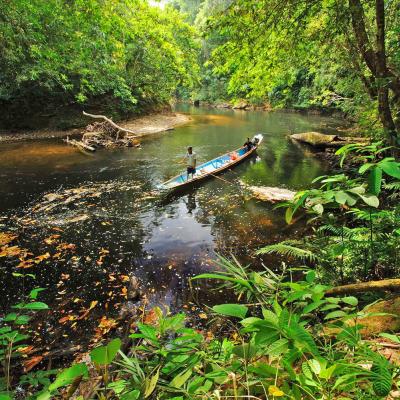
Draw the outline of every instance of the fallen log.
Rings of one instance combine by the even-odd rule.
[[[395,292],[400,290],[400,279],[385,279],[387,280],[365,282],[340,286],[335,287],[330,289],[325,293],[328,295],[338,295],[354,293],[359,293],[371,291],[391,291]]]
[[[250,192],[254,197],[259,199],[265,201],[273,203],[281,201],[293,201],[295,194],[295,192],[284,188],[273,187],[259,186],[254,186],[248,185],[241,181],[239,181],[242,187]]]
[[[338,148],[343,146],[347,144],[365,144],[369,143],[369,139],[360,137],[344,137],[336,135],[329,135],[323,134],[319,132],[305,132],[303,133],[293,134],[288,137],[293,140],[304,143],[316,147],[329,147]]]
[[[128,133],[132,136],[138,136],[135,132],[129,129],[121,127],[113,122],[112,120],[103,115],[96,115],[87,113],[84,111],[83,110],[83,115],[93,118],[98,119],[102,119],[108,123],[116,129],[122,132]]]
[[[68,135],[67,138],[63,140],[68,144],[72,145],[81,149],[87,150],[93,152],[97,151],[96,150],[94,147],[90,146],[85,143],[81,141],[78,141],[74,139],[69,139]]]

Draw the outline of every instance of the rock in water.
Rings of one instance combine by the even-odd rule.
[[[317,132],[307,132],[303,133],[295,134],[290,135],[290,138],[295,140],[309,144],[315,146],[325,145],[332,142],[340,140],[340,137],[336,135],[327,135]]]
[[[237,103],[232,107],[232,109],[237,110],[244,110],[248,108],[249,108],[250,105],[246,102],[245,101],[241,101]]]
[[[299,142],[305,143],[315,147],[340,147],[351,143],[355,144],[357,143],[362,144],[366,144],[369,142],[369,138],[353,137],[343,137],[336,135],[330,135],[324,134],[317,132],[303,132],[305,133],[291,134],[290,138]]]
[[[257,186],[251,186],[247,185],[242,182],[240,182],[244,188],[248,190],[255,197],[261,200],[271,202],[273,203],[281,201],[292,201],[294,197],[296,192],[294,192],[284,188],[273,187]]]

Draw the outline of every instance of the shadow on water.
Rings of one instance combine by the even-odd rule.
[[[103,150],[89,157],[65,145],[60,141],[49,140],[1,144],[0,163],[0,231],[13,233],[16,237],[9,245],[18,246],[15,252],[19,255],[0,257],[2,284],[0,288],[0,304],[4,313],[35,285],[46,288],[41,298],[49,304],[52,310],[41,323],[46,343],[77,341],[77,331],[89,336],[95,333],[105,315],[108,320],[116,319],[127,300],[127,280],[132,273],[141,280],[151,305],[162,304],[174,310],[193,309],[189,278],[199,273],[215,270],[216,254],[236,256],[245,263],[259,263],[253,252],[260,246],[298,234],[297,227],[286,228],[281,210],[277,210],[270,205],[244,197],[237,183],[238,179],[254,185],[280,186],[295,190],[309,186],[313,178],[324,172],[324,166],[310,154],[305,154],[285,137],[290,133],[314,130],[330,132],[342,122],[326,118],[283,113],[239,112],[224,110],[189,109],[182,106],[182,111],[190,112],[194,118],[189,124],[165,133],[143,138],[142,150],[132,149]],[[212,178],[194,188],[162,199],[154,192],[157,185],[180,172],[183,167],[179,163],[189,145],[194,147],[201,163],[238,147],[255,132],[265,132],[264,141],[254,157],[225,172],[222,177],[231,184]],[[198,300],[210,304],[227,300],[227,294],[210,290],[210,283],[206,282],[196,287]],[[36,274],[36,278],[15,278],[13,271]]]

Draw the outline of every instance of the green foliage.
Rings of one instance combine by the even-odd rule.
[[[220,305],[216,305],[212,308],[215,312],[226,316],[230,316],[244,319],[247,313],[248,309],[248,308],[244,306],[237,304],[222,304]]]
[[[266,301],[255,293],[253,299],[258,301],[257,307],[248,307],[238,304],[227,304],[213,307],[219,314],[240,319],[239,325],[234,325],[235,334],[230,338],[205,340],[204,336],[173,322],[176,316],[166,317],[157,311],[158,320],[151,325],[138,324],[139,333],[132,335],[135,343],[131,351],[132,358],[122,354],[122,360],[117,362],[119,368],[118,379],[109,386],[121,397],[133,392],[133,398],[190,399],[212,398],[212,392],[226,397],[260,396],[267,390],[270,395],[300,399],[311,398],[335,398],[345,392],[348,399],[370,396],[374,399],[387,395],[392,386],[394,367],[369,344],[361,339],[357,322],[365,313],[357,310],[358,302],[357,298],[350,296],[339,298],[326,295],[327,287],[315,283],[316,276],[313,271],[306,271],[305,280],[291,282],[286,275],[279,277],[270,272],[267,277],[274,282],[275,294]],[[219,274],[224,281],[227,272],[235,276],[230,264],[220,260],[221,271],[214,274],[215,279]],[[250,273],[243,267],[236,279],[240,281]],[[338,332],[336,337],[330,335],[328,329],[334,326]],[[160,326],[170,326],[167,334]],[[373,365],[371,369],[365,368],[369,364]],[[180,322],[184,322],[178,313]]]
[[[19,311],[8,313],[5,317],[0,319],[0,362],[2,366],[3,377],[5,384],[5,389],[10,389],[11,385],[12,370],[15,366],[13,361],[21,358],[20,348],[25,346],[26,340],[30,338],[28,326],[34,312],[49,309],[46,303],[35,301],[39,293],[45,289],[37,288],[31,291],[24,301],[12,307]],[[43,379],[37,382],[42,384],[48,381]],[[18,274],[17,278],[23,278],[24,274]],[[0,393],[2,389],[2,380],[0,380]],[[22,382],[30,379],[22,377]]]
[[[400,214],[397,200],[400,187],[397,180],[400,173],[400,163],[393,158],[384,156],[392,148],[382,147],[382,141],[367,145],[352,144],[344,146],[335,153],[341,157],[341,165],[350,161],[350,165],[346,166],[348,174],[318,177],[315,181],[320,183],[320,188],[297,193],[293,202],[283,204],[287,207],[286,218],[288,223],[292,222],[293,215],[301,210],[317,217],[311,221],[318,221],[319,225],[315,230],[315,234],[302,240],[284,242],[272,245],[260,250],[259,254],[274,252],[297,259],[313,261],[324,273],[326,281],[344,281],[358,279],[380,279],[384,276],[388,277],[397,276],[400,269],[398,261]],[[392,202],[388,209],[378,211],[379,202],[378,195],[385,206]],[[337,214],[341,210],[341,215]]]
[[[311,251],[298,248],[285,243],[286,242],[282,242],[278,244],[271,245],[264,247],[257,251],[257,254],[265,254],[276,253],[287,256],[293,258],[305,260],[312,261],[316,259],[316,257]]]
[[[162,8],[149,5],[147,1],[130,0],[106,1],[97,0],[65,2],[57,0],[4,1],[0,6],[0,16],[3,22],[0,29],[0,45],[2,56],[0,62],[0,101],[4,105],[20,106],[24,111],[33,111],[35,99],[39,106],[93,103],[97,98],[112,99],[118,109],[125,112],[139,110],[147,105],[164,103],[170,99],[178,86],[192,87],[197,82],[197,42],[195,30],[186,23],[178,12],[171,7]]]
[[[99,366],[106,366],[110,364],[114,359],[120,349],[121,345],[121,340],[117,338],[113,340],[105,346],[98,347],[91,351],[90,355],[92,362]]]

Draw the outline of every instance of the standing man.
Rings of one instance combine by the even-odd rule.
[[[187,169],[187,180],[189,180],[189,175],[191,174],[193,180],[194,175],[196,172],[196,161],[197,163],[196,153],[194,152],[193,151],[192,147],[188,147],[187,152],[187,153],[184,158],[185,161],[186,159]]]

